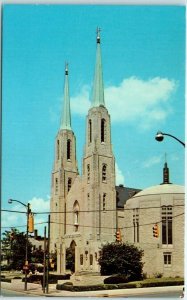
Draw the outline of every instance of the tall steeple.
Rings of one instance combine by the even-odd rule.
[[[61,124],[60,129],[66,129],[71,130],[71,122],[70,105],[69,89],[68,72],[68,65],[66,62],[65,67],[65,75],[64,92],[64,99],[63,112],[61,120]]]
[[[100,28],[97,28],[97,42],[96,57],[95,74],[93,88],[93,92],[92,107],[97,107],[101,105],[105,106],[104,97],[104,87],[103,83],[102,66],[101,57],[100,38]]]

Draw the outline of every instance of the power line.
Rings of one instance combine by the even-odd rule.
[[[145,210],[150,209],[159,208],[159,209],[163,206],[151,206],[149,207],[145,207],[127,208],[114,209],[96,210],[80,210],[77,212],[81,213],[98,212],[105,211],[103,212],[119,211],[123,210],[124,211],[130,211],[136,209],[142,210],[145,209]],[[40,212],[36,212],[32,211],[32,212],[34,215],[49,214],[55,214],[74,213],[74,210],[70,211],[54,211]],[[2,209],[1,211],[3,212],[7,212],[24,213],[25,215],[25,212]],[[177,205],[172,205],[172,207],[184,207],[184,204],[175,204]]]
[[[6,228],[17,228],[26,227],[26,225],[17,225],[19,226],[15,225],[17,226],[2,226],[0,227],[5,229]],[[40,222],[33,224],[35,225],[39,225],[49,223],[46,221],[47,222],[43,221],[45,222]]]
[[[116,227],[110,227],[100,226],[84,225],[79,224],[78,226],[80,227],[87,228],[100,229],[98,228],[103,229],[111,229],[116,230]],[[139,224],[139,226],[143,226],[152,225],[156,223],[162,223],[162,220],[158,221],[156,221],[148,223],[143,224]],[[132,226],[128,226],[118,227],[121,229],[126,229],[133,228],[134,226],[133,224]],[[65,224],[62,222],[57,222],[52,221],[49,223],[54,224],[63,225]],[[173,216],[172,215],[172,220],[173,219],[182,215],[184,215],[184,212],[177,215]],[[34,225],[39,225],[48,223],[47,221],[45,222],[34,223],[36,224]],[[0,228],[14,228],[14,226],[3,226]],[[74,227],[75,226],[74,224],[70,224],[66,223],[66,226],[70,226]],[[27,225],[18,225],[20,226],[16,226],[16,228],[19,227],[24,227]]]

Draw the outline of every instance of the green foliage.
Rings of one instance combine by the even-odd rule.
[[[10,284],[11,280],[12,279],[5,278],[1,278],[1,282],[9,282]]]
[[[142,279],[142,273],[143,265],[142,258],[143,254],[143,250],[137,248],[136,246],[125,243],[109,243],[105,245],[104,245],[102,249],[101,248],[101,253],[100,257],[98,261],[101,268],[101,275],[106,275],[121,274],[125,274],[129,281],[139,280]]]
[[[74,254],[72,248],[67,248],[66,251],[66,269],[68,269],[72,271],[73,273],[75,270],[75,265]]]
[[[32,257],[31,259],[33,263],[39,263],[43,262],[44,258],[44,250],[42,249],[37,249],[32,252]]]
[[[177,281],[173,279],[173,281],[171,278],[170,280],[166,280],[154,281],[146,282],[146,281],[141,282],[139,287],[143,288],[146,287],[152,287],[167,286],[173,286],[184,285],[184,280],[180,279],[182,280],[177,280]]]
[[[162,278],[163,277],[163,273],[154,273],[154,277],[157,278]]]
[[[122,289],[141,288],[145,287],[166,286],[171,286],[184,285],[184,279],[180,278],[176,280],[175,278],[162,278],[157,279],[153,278],[154,279],[148,279],[144,281],[139,281],[126,283],[116,284],[108,284],[88,285],[75,286],[66,282],[63,284],[57,284],[56,287],[57,290],[66,290],[74,292],[77,291],[86,291],[103,290]]]
[[[25,264],[26,246],[26,237],[25,233],[21,232],[14,228],[13,227],[11,231],[5,231],[3,234],[2,246],[2,250],[6,253],[6,257],[8,261],[8,263],[11,269],[14,269],[21,270],[24,264]],[[31,253],[32,245],[28,240],[28,261],[31,261]]]
[[[56,287],[57,290],[65,290],[75,292],[84,291],[88,291],[105,290],[119,289],[132,288],[136,288],[136,284],[131,283],[115,284],[99,284],[97,285],[75,286],[65,283],[63,284],[57,284]]]
[[[116,274],[118,275],[113,275],[104,279],[104,284],[114,284],[123,283],[127,283],[128,281],[128,280],[127,276],[123,274],[122,275],[118,274],[120,275]]]

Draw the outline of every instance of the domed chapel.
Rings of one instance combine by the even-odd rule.
[[[98,260],[102,244],[116,241],[116,231],[120,227],[122,241],[133,243],[144,250],[144,272],[150,275],[156,272],[162,273],[166,276],[178,275],[183,276],[184,224],[184,187],[175,185],[165,181],[160,185],[143,190],[132,188],[127,188],[121,185],[116,187],[115,180],[115,159],[112,149],[110,116],[105,105],[102,69],[100,30],[98,28],[96,40],[96,58],[92,102],[86,118],[86,138],[82,163],[82,175],[79,174],[76,156],[76,138],[71,125],[71,117],[69,87],[69,72],[67,63],[65,69],[64,94],[62,117],[59,130],[55,140],[55,155],[51,183],[51,196],[50,205],[51,215],[50,238],[50,252],[57,252],[57,273],[66,273],[66,249],[71,248],[75,264],[75,273],[87,272],[92,273],[99,272]],[[159,228],[159,237],[153,237],[152,228],[155,222]]]

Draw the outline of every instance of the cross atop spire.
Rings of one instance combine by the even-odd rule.
[[[170,184],[169,179],[169,169],[167,165],[167,155],[165,152],[165,161],[163,171],[163,183],[161,184]]]
[[[98,26],[96,31],[97,35],[97,43],[100,43],[100,34],[101,30]]]
[[[68,64],[66,61],[65,66],[65,74],[64,91],[64,99],[63,108],[63,112],[61,120],[61,124],[60,129],[66,129],[71,130],[71,122],[70,105],[69,89],[68,74]]]
[[[65,62],[65,75],[68,75],[68,62]]]
[[[92,103],[92,107],[97,107],[101,105],[105,106],[104,97],[104,88],[103,84],[102,65],[101,57],[100,38],[100,32],[101,30],[98,26],[96,31],[97,35],[97,42],[96,57],[95,74],[93,86],[93,94]]]

